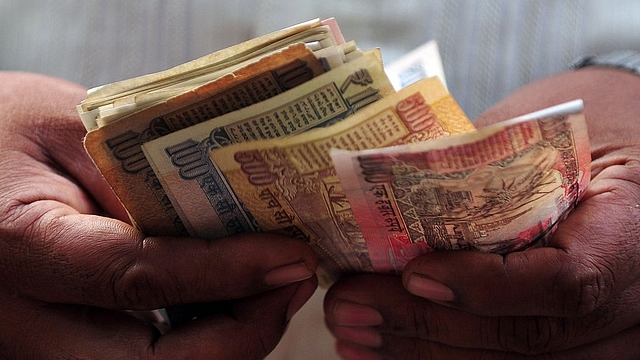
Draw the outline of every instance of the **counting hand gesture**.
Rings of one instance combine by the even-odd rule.
[[[210,241],[194,238],[147,237],[128,224],[125,212],[82,148],[84,130],[74,108],[85,96],[86,90],[74,84],[42,76],[20,73],[0,73],[0,257],[0,357],[23,359],[47,358],[234,359],[262,358],[275,347],[291,317],[314,292],[317,282],[313,274],[317,264],[313,252],[302,242],[273,235],[245,235]],[[197,304],[201,311],[195,320],[161,335],[151,326],[121,310],[147,310],[189,303]]]
[[[535,82],[516,92],[477,119],[476,125],[482,126],[578,98],[583,98],[590,137],[592,164],[591,182],[582,200],[567,219],[559,225],[546,247],[512,253],[505,256],[467,251],[435,252],[415,258],[404,270],[402,276],[360,275],[344,279],[331,288],[325,300],[325,310],[328,326],[338,340],[337,349],[345,359],[638,359],[640,353],[640,77],[620,70],[587,68]]]

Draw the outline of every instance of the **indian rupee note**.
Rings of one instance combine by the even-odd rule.
[[[223,71],[234,70],[225,68],[222,72],[209,74],[175,85],[150,91],[137,93],[137,94],[122,98],[113,101],[112,105],[101,107],[99,116],[95,118],[95,123],[98,128],[120,120],[127,115],[155,105],[163,102],[170,98],[190,91],[216,79],[220,78],[220,73],[229,74]],[[322,63],[323,67],[326,71],[337,67],[363,54],[357,47],[354,41],[339,45],[333,45],[312,50],[317,59]],[[293,46],[299,46],[302,44],[292,45]],[[309,48],[308,43],[304,46]]]
[[[317,19],[305,22],[249,40],[166,70],[88,89],[87,98],[76,108],[88,131],[151,105],[148,101],[154,99],[143,95],[162,89],[196,87],[244,67],[266,56],[298,43],[305,43],[312,51],[345,43],[335,19],[331,18],[321,21]],[[106,117],[105,112],[111,114]]]
[[[469,249],[503,254],[542,244],[558,222],[574,207],[587,187],[590,177],[590,154],[588,137],[581,101],[576,101],[541,112],[482,128],[477,131],[425,142],[387,148],[354,152],[332,150],[332,160],[356,221],[363,233],[375,272],[400,272],[407,263],[417,255],[435,250]]]
[[[316,130],[275,141],[263,141],[239,144],[212,151],[210,156],[263,231],[282,233],[303,240],[312,246],[320,258],[321,268],[319,274],[323,283],[330,283],[343,273],[373,271],[364,237],[334,169],[329,153],[330,149],[362,150],[427,140],[456,133],[475,130],[473,126],[437,77],[433,77],[414,84],[397,93],[391,94],[341,122],[324,129]]]
[[[240,110],[181,130],[143,144],[142,148],[158,179],[190,235],[208,238],[212,238],[250,231],[260,231],[260,227],[238,198],[221,173],[208,156],[209,152],[225,146],[257,140],[274,139],[299,133],[315,128],[324,127],[350,116],[368,105],[393,92],[393,88],[385,75],[379,51],[373,50],[360,57],[277,96]]]
[[[86,150],[129,213],[133,223],[148,235],[189,235],[140,148],[143,143],[193,125],[234,111],[275,96],[325,72],[322,62],[304,44],[297,44],[195,89],[171,98],[163,102],[127,116],[118,121],[89,132],[84,141]]]

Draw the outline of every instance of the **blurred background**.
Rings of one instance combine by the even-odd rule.
[[[469,117],[473,118],[511,92],[532,81],[567,69],[570,62],[578,56],[618,49],[640,49],[640,1],[632,0],[276,0],[98,1],[94,0],[0,0],[0,70],[18,70],[42,73],[64,78],[91,87],[168,68],[242,41],[309,19],[335,17],[346,39],[356,41],[360,48],[380,47],[386,64],[430,40],[435,39],[439,46],[449,90]],[[293,320],[284,339],[269,359],[337,359],[331,335],[325,330],[322,309],[323,289],[319,291]]]
[[[576,56],[610,50],[640,47],[640,1],[632,0],[325,0],[209,0],[159,1],[33,0],[0,0],[0,70],[24,70],[55,75],[90,87],[168,68],[233,44],[300,22],[315,18],[335,17],[348,40],[356,40],[361,48],[380,47],[386,64],[433,38],[438,42],[450,91],[471,119],[517,88],[531,81],[564,70]]]

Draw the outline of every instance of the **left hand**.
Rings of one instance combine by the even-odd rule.
[[[86,89],[63,80],[40,75],[0,71],[0,256],[0,359],[262,359],[277,345],[291,318],[315,291],[317,259],[310,246],[299,240],[268,233],[239,234],[211,241],[193,237],[147,236],[128,223],[125,211],[82,147],[85,131],[74,108],[86,95]],[[161,335],[153,327],[121,310],[148,310],[188,304],[196,319]]]
[[[358,275],[343,279],[331,288],[325,299],[326,322],[338,341],[338,352],[347,359],[639,359],[640,353],[640,77],[617,70],[585,69],[560,75],[529,85],[505,100],[478,120],[481,125],[578,98],[584,99],[592,152],[592,181],[580,204],[558,228],[547,247],[512,253],[506,256],[466,251],[436,252],[420,256],[407,265],[401,276]]]

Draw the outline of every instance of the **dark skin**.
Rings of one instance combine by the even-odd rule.
[[[337,349],[344,359],[554,359],[640,359],[640,77],[621,70],[587,68],[557,75],[531,84],[514,93],[478,118],[475,125],[483,126],[574,99],[583,98],[589,131],[592,160],[591,183],[577,208],[557,229],[547,247],[532,249],[503,256],[476,252],[439,252],[422,255],[408,264],[401,276],[359,275],[345,278],[331,288],[325,299],[326,322],[337,339]]]
[[[83,149],[82,142],[85,130],[74,108],[86,95],[86,89],[62,80],[30,74],[0,72],[0,234],[0,357],[14,359],[262,359],[278,344],[290,318],[315,291],[317,260],[311,248],[297,240],[266,234],[249,234],[212,241],[194,238],[147,237],[129,224],[127,215]],[[161,336],[153,327],[121,311],[125,309],[153,309],[185,303],[199,303],[199,318]],[[218,311],[223,301],[225,312]]]

